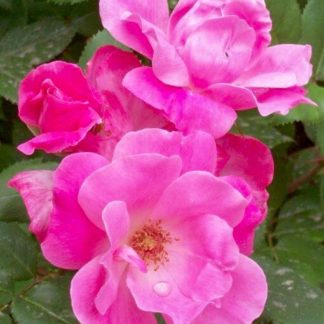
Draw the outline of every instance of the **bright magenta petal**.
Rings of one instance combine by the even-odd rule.
[[[188,132],[194,130],[201,130],[210,133],[217,138],[221,137],[229,131],[236,119],[236,114],[233,109],[221,103],[216,102],[204,96],[190,90],[168,86],[157,79],[154,75],[152,69],[142,67],[134,70],[127,74],[124,80],[124,85],[137,96],[152,106],[162,111],[166,117],[175,125],[177,129],[184,132]]]
[[[77,200],[79,189],[85,178],[95,170],[107,164],[107,162],[102,156],[91,153],[80,153],[71,155],[65,158],[55,172],[53,185],[54,189],[54,198],[53,210],[48,228],[47,236],[41,245],[44,256],[52,263],[59,267],[70,269],[78,269],[96,255],[104,248],[107,248],[108,243],[104,232],[93,225],[88,219],[80,207]]]
[[[127,133],[116,146],[113,159],[124,157],[130,155],[148,153],[156,153],[168,156],[176,155],[180,156],[183,164],[183,168],[182,172],[193,170],[202,170],[214,173],[216,164],[216,148],[214,138],[205,132],[195,132],[186,136],[185,136],[179,132],[170,132],[159,129],[147,129],[140,131]]]
[[[40,171],[27,171],[19,173],[9,181],[8,185],[18,191],[20,195],[21,195],[27,209],[30,220],[29,230],[36,235],[39,240],[42,241],[46,235],[48,224],[50,221],[51,214],[53,207],[53,171]]]
[[[96,171],[85,180],[81,188],[79,195],[79,202],[86,214],[93,223],[102,228],[103,228],[102,218],[102,209],[110,202],[116,200],[124,201],[127,205],[129,213],[137,211],[138,217],[148,217],[148,212],[156,202],[158,198],[168,185],[179,176],[182,167],[181,160],[176,156],[168,158],[157,154],[142,154],[127,157],[122,159],[115,160],[108,166]]]
[[[228,176],[228,175],[241,177],[251,186],[256,189],[263,190],[271,183],[274,171],[274,164],[271,152],[267,146],[257,139],[249,136],[245,136],[229,134],[216,141],[218,152],[218,156],[217,175]]]

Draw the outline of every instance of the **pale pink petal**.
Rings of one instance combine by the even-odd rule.
[[[102,156],[92,153],[79,153],[70,155],[63,160],[54,174],[53,182],[54,190],[54,201],[53,210],[48,228],[47,236],[41,245],[44,256],[52,263],[58,267],[70,269],[78,269],[104,249],[108,244],[106,236],[104,232],[93,225],[88,219],[78,204],[77,198],[80,187],[86,177],[97,169],[107,164],[107,161]]]
[[[102,217],[102,209],[110,202],[116,200],[124,201],[127,205],[129,213],[133,215],[134,211],[140,212],[138,217],[149,217],[148,213],[166,187],[175,179],[179,176],[182,166],[181,160],[176,156],[168,158],[157,154],[142,154],[126,157],[122,159],[115,160],[108,166],[96,171],[86,179],[81,187],[79,195],[79,202],[85,212],[91,221],[99,227],[103,228]]]
[[[244,110],[253,108],[257,107],[258,104],[256,100],[255,96],[251,90],[247,88],[227,83],[218,83],[212,85],[204,90],[203,94],[207,96],[211,99],[216,101],[221,102],[231,107],[236,110]]]
[[[70,292],[73,311],[78,320],[82,323],[87,324],[91,324],[95,323],[102,324],[108,324],[109,314],[102,316],[97,309],[94,301],[98,293],[105,282],[106,273],[105,268],[100,265],[101,256],[94,258],[80,269],[72,279]]]
[[[131,155],[146,153],[158,153],[168,157],[174,155],[180,156],[183,164],[182,172],[193,170],[205,170],[214,173],[216,164],[216,155],[217,157],[215,142],[212,136],[203,132],[195,132],[185,136],[179,132],[169,132],[165,130],[157,129],[147,129],[139,131],[127,133],[116,146],[113,159],[115,159]]]
[[[182,293],[198,302],[211,301],[217,298],[223,297],[228,291],[232,284],[232,279],[229,272],[237,266],[239,254],[239,250],[233,238],[232,234],[233,230],[225,221],[214,215],[204,215],[195,217],[178,224],[170,231],[172,236],[177,239],[167,248],[168,254],[168,261],[163,266],[172,276]]]
[[[226,296],[220,300],[220,306],[209,305],[193,323],[194,324],[212,324],[216,323],[229,324],[251,324],[254,320],[260,316],[264,308],[267,296],[267,284],[265,276],[261,268],[252,260],[242,255],[241,255],[238,267],[232,272],[233,282],[232,288]]]
[[[115,249],[118,245],[122,244],[122,242],[127,236],[129,230],[130,224],[129,216],[125,202],[121,201],[112,201],[104,208],[102,213],[103,221],[105,225],[106,232],[108,236],[110,243],[112,249]]]
[[[258,110],[262,116],[267,116],[273,113],[279,113],[284,115],[288,114],[291,109],[301,104],[307,104],[315,106],[318,105],[306,97],[306,90],[301,87],[292,87],[285,89],[252,89],[257,99],[258,105]],[[310,107],[309,109],[315,109]]]
[[[112,324],[121,323],[136,324],[140,323],[155,324],[156,322],[153,313],[144,312],[137,308],[133,298],[130,294],[128,289],[125,284],[125,278],[122,276],[117,284],[117,288],[112,299],[112,292],[104,289],[106,283],[107,275],[105,264],[101,263],[105,260],[100,256],[95,258],[79,270],[72,280],[71,285],[71,292],[72,306],[74,313],[79,321],[83,324]],[[104,310],[100,307],[105,305],[105,301],[109,307],[103,315],[98,309]],[[99,305],[101,301],[103,304]]]
[[[312,74],[312,66],[310,62],[312,49],[310,45],[277,45],[265,49],[262,54],[245,73],[244,72],[236,82],[246,87],[259,88],[286,88],[296,86],[302,86],[307,84]]]
[[[169,315],[173,320],[174,323],[190,323],[192,319],[196,317],[204,307],[204,303],[199,303],[186,296],[181,291],[173,279],[173,275],[167,272],[161,267],[158,270],[147,273],[142,272],[136,268],[131,267],[128,271],[126,280],[127,286],[130,290],[138,307],[144,311],[153,312],[157,312]]]
[[[153,217],[160,219],[168,218],[168,222],[178,223],[182,221],[186,218],[207,214],[214,214],[226,220],[232,227],[238,224],[243,219],[245,208],[248,202],[238,191],[225,181],[217,178],[209,173],[201,171],[192,171],[186,173],[176,180],[165,190],[153,212]],[[174,202],[175,197],[179,197],[176,204]]]
[[[190,77],[189,72],[185,63],[177,51],[176,47],[168,42],[169,41],[161,37],[160,38],[154,52],[152,60],[152,65],[153,71],[155,75],[159,80],[168,85],[182,87],[186,87],[190,85]]]
[[[204,96],[190,90],[169,86],[164,84],[155,77],[151,68],[143,68],[135,69],[127,74],[124,80],[124,85],[137,96],[149,104],[162,112],[175,125],[178,130],[185,132],[189,132],[193,130],[202,130],[210,133],[217,138],[222,136],[229,131],[236,119],[236,114],[233,109],[221,103],[216,102]]]
[[[262,190],[266,188],[272,181],[274,170],[274,164],[271,152],[267,146],[257,139],[249,136],[228,134],[222,138],[217,140],[216,143],[218,151],[218,161],[216,174],[220,176],[226,176],[228,175],[242,177],[249,185],[255,189]]]
[[[149,23],[157,29],[166,30],[169,14],[168,9],[168,4],[166,0],[156,0],[153,5],[149,0],[100,0],[100,14],[103,25],[118,41],[149,57],[152,57],[152,48],[143,29]],[[128,19],[131,17],[135,17],[140,23],[133,22],[134,18]]]
[[[220,82],[232,82],[239,76],[246,67],[250,60],[255,39],[255,33],[253,29],[248,26],[246,22],[233,16],[229,16],[212,20],[208,20],[188,36],[182,55],[189,69],[193,82],[196,87],[203,88],[207,87],[212,84]]]
[[[139,129],[147,127],[162,127],[167,123],[160,114],[142,101],[137,98],[122,85],[122,81],[127,72],[135,68],[140,67],[140,63],[138,58],[133,53],[129,52],[123,51],[113,46],[103,46],[97,50],[93,57],[88,63],[87,77],[91,85],[99,91],[106,108],[103,110],[102,115],[105,120],[106,127],[118,140],[125,132],[131,129]]]
[[[254,0],[250,1],[242,0],[230,0],[225,2],[223,7],[222,12],[224,16],[230,15],[234,15],[244,20],[255,30],[256,34],[256,39],[252,56],[257,57],[262,51],[265,48],[271,43],[271,37],[270,32],[272,27],[272,23],[269,11],[267,9],[264,0]]]
[[[48,224],[50,221],[51,214],[53,207],[53,171],[38,170],[40,171],[27,171],[19,173],[8,182],[9,186],[19,192],[25,204],[31,222],[29,226],[29,229],[41,242],[46,235]]]

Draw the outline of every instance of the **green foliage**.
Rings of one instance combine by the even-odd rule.
[[[75,32],[74,28],[68,26],[63,22],[54,18],[50,18],[22,27],[18,27],[6,33],[0,41],[0,94],[11,101],[16,102],[17,98],[17,87],[19,82],[32,67],[39,64],[50,60],[60,53],[70,42]]]
[[[271,15],[273,22],[272,36],[275,43],[296,43],[300,39],[302,30],[301,25],[301,10],[296,0],[266,0],[266,3]],[[286,9],[289,8],[289,10]]]
[[[103,31],[100,31],[92,37],[86,45],[79,60],[79,65],[83,67],[85,67],[87,63],[98,48],[105,45],[112,45],[120,48],[126,50],[127,48],[115,40],[106,30],[101,30]]]
[[[38,284],[26,292],[19,295],[14,298],[12,306],[12,312],[13,316],[18,323],[25,324],[33,323],[34,324],[42,324],[46,323],[51,324],[72,324],[77,322],[73,315],[70,304],[68,291],[71,278],[70,274],[62,277],[56,277],[52,279],[46,280],[39,284]]]
[[[324,2],[321,0],[309,0],[304,10],[302,20],[303,31],[302,36],[302,40],[301,38],[302,43],[306,43],[311,44],[313,49],[313,53],[312,60],[316,71],[324,46],[324,31],[323,27],[324,7]]]
[[[87,1],[89,0],[46,0],[49,2],[60,5],[72,5]]]

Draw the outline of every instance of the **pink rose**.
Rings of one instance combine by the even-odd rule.
[[[193,129],[205,130],[218,139],[229,131],[236,118],[236,111],[257,107],[261,115],[266,116],[273,113],[287,114],[290,109],[301,103],[312,103],[305,95],[304,85],[308,82],[312,73],[312,67],[310,63],[311,49],[310,45],[280,45],[269,47],[270,42],[271,18],[263,0],[180,0],[169,18],[167,0],[157,0],[153,3],[147,0],[100,0],[100,11],[103,24],[116,39],[146,56],[152,60],[152,67],[139,67],[127,73],[123,83],[132,93],[162,112],[182,131],[189,131]]]
[[[34,171],[20,173],[10,181],[10,185],[20,192],[26,204],[32,223],[31,229],[39,238],[44,256],[55,265],[67,269],[80,269],[72,281],[71,294],[74,312],[81,323],[105,323],[116,320],[132,323],[154,323],[152,312],[161,312],[171,318],[174,323],[207,323],[206,319],[227,319],[231,324],[239,317],[246,323],[250,323],[262,313],[267,293],[266,281],[262,271],[255,262],[242,254],[246,245],[235,238],[235,232],[249,215],[249,208],[254,198],[254,191],[263,191],[272,177],[272,161],[265,147],[254,139],[242,139],[242,147],[237,148],[235,144],[240,138],[232,135],[216,144],[224,150],[217,158],[215,141],[211,135],[200,132],[185,136],[178,132],[168,132],[157,128],[127,133],[117,145],[111,162],[94,153],[79,153],[66,156],[55,171]],[[255,177],[242,155],[254,146],[265,155],[265,161],[255,160]],[[257,293],[252,294],[250,287],[252,280]],[[246,233],[255,229],[250,226],[242,228]],[[262,167],[266,175],[259,178]],[[47,196],[46,204],[41,200]],[[234,172],[230,178],[227,172]],[[45,211],[37,214],[37,209]]]
[[[19,150],[28,155],[32,154],[37,148],[48,153],[67,153],[81,151],[89,151],[98,152],[110,158],[114,147],[123,134],[130,130],[134,130],[149,126],[153,127],[165,125],[164,120],[160,117],[149,107],[134,96],[122,86],[122,80],[127,72],[140,66],[138,59],[132,53],[123,51],[111,46],[105,46],[98,50],[88,64],[88,69],[85,76],[82,71],[77,65],[60,61],[53,62],[41,65],[29,73],[21,83],[19,90],[19,115],[22,120],[33,132],[36,136],[27,142],[20,145]]]

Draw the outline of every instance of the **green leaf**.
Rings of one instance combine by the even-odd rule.
[[[324,30],[323,26],[324,8],[324,0],[309,0],[304,10],[302,18],[302,34],[301,43],[307,43],[312,45],[312,61],[314,65],[315,71],[319,62],[320,58],[324,45]]]
[[[61,21],[54,18],[49,18],[26,26],[13,29],[6,33],[4,37],[0,40],[0,94],[15,103],[17,99],[17,88],[20,81],[32,67],[39,64],[50,60],[63,51],[70,42],[75,33],[75,29],[66,25]]]
[[[17,150],[14,146],[6,144],[0,144],[0,157],[1,155],[0,164],[0,171],[23,158],[23,155],[17,151]]]
[[[60,5],[72,5],[77,4],[79,3],[89,1],[87,0],[46,0],[49,2]]]
[[[265,272],[267,277],[269,288],[269,293],[265,311],[262,317],[267,320],[271,320],[271,323],[290,324],[307,324],[324,323],[324,295],[322,290],[304,280],[294,269],[284,264],[276,264],[273,260],[266,256],[259,256],[259,255],[254,257],[261,266]]]
[[[274,0],[266,0],[267,6],[270,12],[273,23],[272,35],[276,42],[281,43],[297,43],[301,36],[301,11],[299,6],[296,0],[280,0],[282,1]]]
[[[113,45],[120,48],[124,50],[127,50],[127,48],[115,40],[106,30],[102,30],[92,37],[85,47],[80,58],[79,62],[80,66],[85,67],[87,63],[91,58],[97,49],[105,45]]]
[[[64,276],[45,281],[31,289],[26,293],[14,299],[12,306],[12,313],[16,321],[20,324],[45,324],[43,323],[52,324],[69,324],[78,323],[74,317],[70,305],[69,288],[71,277],[69,276]]]
[[[241,112],[237,121],[237,128],[234,127],[233,132],[246,135],[250,135],[255,137],[262,141],[266,144],[271,148],[273,148],[280,144],[292,142],[294,140],[288,136],[283,134],[278,130],[270,125],[267,118],[264,118],[258,115],[258,113],[254,111],[247,111],[245,112]]]
[[[11,166],[3,171],[0,175],[0,220],[5,221],[15,221],[26,222],[28,218],[27,219],[25,208],[23,204],[22,200],[19,194],[15,191],[7,187],[7,183],[13,176],[19,172],[26,170],[38,170],[53,169],[57,164],[52,162],[44,163],[39,159],[37,160],[27,160],[19,162]]]
[[[0,312],[0,323],[3,324],[11,324],[15,323],[13,321],[9,315],[2,312]]]
[[[319,62],[318,69],[317,69],[315,77],[317,81],[322,81],[323,83],[324,79],[324,50],[323,48]]]
[[[317,123],[320,118],[320,111],[318,107],[303,104],[293,109],[286,115],[281,115],[277,114],[270,117],[269,122],[274,125],[280,125],[290,123],[297,121],[308,122],[312,122]],[[318,98],[320,92],[324,91],[320,87],[315,84],[311,84],[309,87],[309,92],[308,96],[316,103],[318,103]]]
[[[295,196],[286,202],[279,214],[279,222],[275,233],[279,240],[283,237],[294,235],[298,235],[319,243],[324,240],[324,215],[322,207],[321,209],[320,193],[317,187],[312,190],[308,189],[304,192]]]
[[[7,30],[15,28],[15,27],[24,25],[27,21],[27,10],[26,5],[24,0],[1,0],[0,3],[0,39],[7,31]]]
[[[31,278],[35,275],[37,259],[37,245],[32,236],[27,233],[17,224],[0,222],[0,244],[1,266],[2,271],[16,280],[19,280]]]
[[[8,303],[12,300],[13,295],[14,287],[11,276],[7,275],[9,274],[2,270],[0,270],[0,307]],[[0,322],[1,324],[1,320]]]

